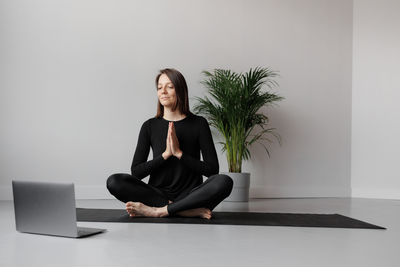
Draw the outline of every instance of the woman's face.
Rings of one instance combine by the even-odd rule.
[[[175,87],[166,74],[162,74],[159,78],[157,88],[157,92],[158,98],[161,104],[165,107],[172,107],[174,106],[176,102],[176,98]]]

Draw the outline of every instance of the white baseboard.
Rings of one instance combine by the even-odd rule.
[[[379,188],[352,188],[352,192],[351,196],[355,198],[365,198],[386,199],[391,199],[400,200],[400,190],[399,188],[395,189]]]
[[[352,192],[348,189],[341,187],[296,187],[272,186],[264,187],[258,186],[250,187],[250,198],[296,198],[319,197],[350,197]]]
[[[105,186],[82,186],[76,185],[75,188],[75,195],[76,199],[114,199],[114,197],[110,194]]]
[[[85,186],[75,185],[75,195],[76,199],[112,199],[114,198],[108,191],[105,186]],[[0,200],[12,200],[13,198],[12,191],[12,187],[10,186],[0,186]]]
[[[250,188],[250,198],[291,198],[314,197],[350,197],[351,195],[350,189],[348,190],[343,188],[303,187],[262,187],[258,186]],[[105,186],[89,186],[75,185],[75,193],[76,199],[112,199],[114,198],[108,191]],[[11,186],[0,186],[0,200],[12,200],[12,190]]]
[[[326,187],[308,187],[304,188],[296,187],[266,187],[256,186],[250,188],[250,198],[286,198],[319,197],[350,197],[365,198],[388,199],[400,199],[400,190],[390,189],[362,188],[353,188],[351,189]],[[115,198],[106,190],[105,186],[81,186],[75,186],[75,191],[76,199],[111,199]],[[0,200],[12,200],[12,190],[11,186],[0,186]]]

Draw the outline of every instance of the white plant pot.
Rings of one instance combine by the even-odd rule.
[[[226,175],[232,178],[233,182],[233,188],[231,194],[223,201],[240,202],[248,202],[249,200],[250,175],[250,173],[239,173],[223,172],[225,173],[220,173]]]

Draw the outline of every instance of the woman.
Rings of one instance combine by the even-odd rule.
[[[159,217],[178,215],[188,217],[199,217],[208,219],[212,217],[212,210],[231,193],[233,182],[229,176],[218,174],[219,166],[217,157],[209,126],[206,120],[202,117],[192,114],[189,109],[188,92],[186,81],[181,73],[174,69],[162,69],[156,78],[158,104],[156,117],[148,120],[142,125],[131,167],[131,175],[120,173],[111,175],[107,181],[107,187],[110,193],[126,204],[126,209],[130,216]],[[147,161],[151,146],[154,159]],[[148,185],[140,180],[150,175]],[[209,177],[204,183],[201,175]],[[202,155],[203,161],[200,160],[200,151]]]

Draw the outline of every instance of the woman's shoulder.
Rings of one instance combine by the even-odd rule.
[[[146,124],[151,124],[152,122],[159,121],[162,119],[158,117],[152,117],[150,118],[143,123]]]
[[[147,129],[148,130],[149,130],[155,126],[155,125],[159,124],[162,119],[160,118],[154,117],[152,117],[143,122],[142,127],[143,128]]]
[[[192,115],[189,115],[190,119],[190,121],[194,122],[196,124],[202,126],[200,127],[208,126],[209,124],[206,118],[202,116],[194,114],[190,114]]]
[[[155,127],[160,126],[165,124],[165,120],[161,117],[152,117],[150,118],[143,123],[145,124],[149,127]]]
[[[205,119],[205,118],[199,115],[193,113],[189,113],[191,114],[188,114],[186,118],[184,119],[186,120],[195,121],[199,122],[197,121],[204,121]]]

